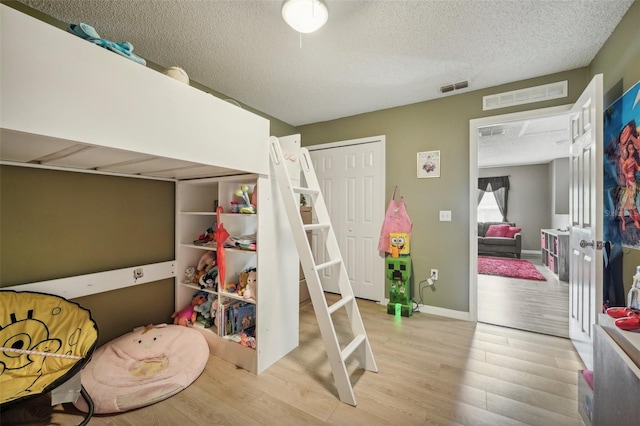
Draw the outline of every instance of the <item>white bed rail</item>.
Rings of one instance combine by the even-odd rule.
[[[31,291],[52,294],[69,299],[76,298],[151,282],[175,277],[175,260],[158,263],[143,265],[108,271],[25,284],[0,288],[0,290]]]

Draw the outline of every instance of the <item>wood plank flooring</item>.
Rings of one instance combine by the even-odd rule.
[[[95,415],[90,425],[140,426],[147,425],[432,425],[582,425],[577,409],[577,370],[584,367],[569,340],[561,338],[490,325],[449,319],[421,313],[399,319],[387,314],[385,306],[368,301],[358,300],[379,372],[360,371],[353,361],[348,364],[358,405],[353,407],[339,401],[313,309],[311,304],[302,305],[300,315],[300,346],[259,376],[254,375],[218,358],[211,357],[202,375],[188,388],[171,398],[148,407],[115,415]],[[34,403],[13,408],[0,414],[2,425],[19,424],[78,424],[81,418],[71,405],[47,407],[46,402],[37,407]],[[340,341],[347,341],[349,327],[346,313],[339,312],[334,315]],[[335,295],[327,295],[328,299],[335,300]]]
[[[569,284],[558,279],[549,268],[542,265],[539,255],[523,255],[523,259],[530,260],[548,281],[534,281],[478,274],[478,321],[485,323],[504,326],[562,337],[569,337],[569,331],[568,311],[569,305]]]

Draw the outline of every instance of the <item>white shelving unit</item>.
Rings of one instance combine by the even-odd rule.
[[[197,245],[193,242],[209,228],[213,228],[215,223],[221,221],[231,236],[257,234],[259,213],[251,214],[231,213],[231,201],[238,198],[232,195],[240,185],[245,184],[253,191],[258,180],[258,175],[242,175],[223,178],[214,178],[179,181],[176,190],[176,232],[177,250],[176,311],[188,305],[195,292],[203,290],[218,295],[219,309],[216,318],[219,325],[222,317],[221,307],[228,300],[238,300],[257,305],[255,300],[247,300],[235,293],[226,292],[219,288],[201,288],[197,285],[184,283],[184,272],[188,267],[197,265],[200,258],[207,251],[218,251],[215,242],[205,245]],[[202,328],[213,352],[226,358],[250,371],[257,372],[258,364],[256,350],[217,335],[217,327],[209,329]],[[234,248],[225,248],[226,282],[238,284],[240,272],[249,268],[257,268],[258,251],[245,250]],[[221,205],[224,211],[219,217],[216,213],[216,205]],[[256,332],[256,341],[259,342],[259,333]],[[260,282],[260,270],[256,271]],[[256,308],[256,317],[260,314]],[[257,324],[256,330],[260,328]]]
[[[550,229],[541,229],[541,261],[546,266],[562,281],[569,281],[569,232],[561,231]]]
[[[189,304],[195,292],[202,290],[218,295],[219,305],[232,299],[256,304],[256,349],[243,346],[229,339],[218,336],[216,328],[200,328],[207,339],[212,353],[254,373],[261,372],[298,345],[298,295],[297,286],[288,287],[282,283],[295,281],[297,276],[297,260],[286,218],[278,213],[281,201],[278,193],[273,193],[275,183],[269,177],[253,174],[245,174],[233,176],[178,181],[176,191],[176,311]],[[217,251],[216,244],[196,245],[194,241],[220,220],[231,236],[256,234],[256,251],[225,247],[226,283],[239,283],[239,273],[249,268],[257,268],[256,301],[247,300],[235,293],[225,292],[218,288],[201,288],[197,285],[184,283],[184,273],[188,267],[197,265],[200,258],[208,250]],[[244,184],[248,185],[251,193],[257,189],[257,214],[231,213],[231,202],[240,200],[233,192]],[[219,218],[215,211],[216,205],[222,206],[223,212]],[[222,317],[218,311],[218,320]]]

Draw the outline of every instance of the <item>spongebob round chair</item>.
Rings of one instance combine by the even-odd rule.
[[[80,425],[86,425],[93,414],[93,401],[80,383],[78,374],[89,360],[96,346],[98,337],[98,329],[88,310],[73,302],[55,295],[32,292],[19,292],[3,289],[0,293],[0,407],[4,408],[19,402],[52,392],[52,405],[63,402],[72,402],[81,395],[90,407],[85,419]]]

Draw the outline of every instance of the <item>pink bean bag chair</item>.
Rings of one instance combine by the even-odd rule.
[[[96,414],[114,413],[135,409],[158,402],[174,395],[190,385],[203,371],[209,357],[209,347],[203,335],[195,329],[176,325],[162,324],[136,328],[131,332],[113,340],[100,347],[95,351],[91,360],[81,372],[81,383],[94,401]],[[81,398],[74,404],[80,411],[87,412],[88,408]]]

